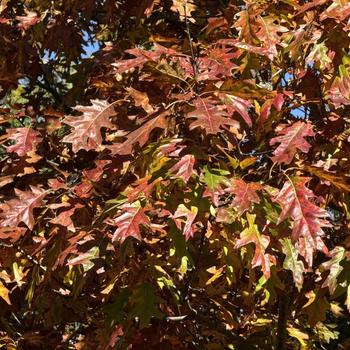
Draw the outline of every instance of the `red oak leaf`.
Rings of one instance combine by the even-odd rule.
[[[213,80],[232,75],[232,69],[238,66],[230,61],[238,56],[236,55],[238,54],[230,52],[233,50],[230,48],[220,48],[216,47],[210,49],[206,51],[207,56],[199,57],[197,61],[198,69],[199,73],[196,80]]]
[[[104,167],[110,163],[112,162],[109,160],[97,160],[96,162],[95,160],[96,167],[92,169],[87,170],[83,170],[83,172],[82,172],[85,177],[92,182],[98,182],[103,174],[104,170]]]
[[[273,145],[277,143],[281,143],[275,150],[273,155],[272,160],[277,163],[284,163],[289,164],[292,160],[298,149],[299,150],[307,154],[311,146],[305,139],[305,137],[309,136],[313,137],[315,134],[312,129],[312,124],[308,122],[307,123],[299,121],[289,126],[282,126],[282,129],[278,131],[279,136],[275,137],[270,140],[270,145]]]
[[[42,139],[40,133],[30,128],[22,127],[24,128],[17,128],[9,130],[8,134],[8,138],[17,142],[13,145],[6,147],[7,151],[11,153],[15,153],[21,157],[25,156],[29,152],[34,150],[36,146]]]
[[[195,231],[193,223],[196,217],[198,209],[195,207],[191,207],[191,211],[182,204],[180,204],[172,217],[174,220],[177,227],[181,230],[181,224],[182,220],[179,220],[179,218],[184,217],[186,218],[185,223],[185,225],[183,229],[183,234],[185,237],[187,241],[189,238],[194,236]]]
[[[80,204],[76,204],[76,205],[69,209],[62,212],[57,216],[53,219],[49,221],[51,222],[49,223],[56,224],[66,227],[69,230],[73,232],[75,232],[75,229],[74,224],[71,218],[74,213],[76,209],[81,208],[84,206]]]
[[[139,204],[135,203],[130,205],[128,204],[123,207],[123,211],[121,215],[113,219],[106,220],[106,223],[113,226],[117,226],[117,228],[113,235],[113,241],[117,240],[123,242],[127,237],[132,236],[138,240],[142,239],[140,232],[140,225],[149,226],[150,224],[149,218],[144,214],[148,209],[142,208]]]
[[[274,46],[268,47],[262,47],[249,44],[236,39],[221,39],[223,40],[219,40],[219,43],[226,45],[230,45],[242,50],[255,53],[256,54],[268,57],[272,61],[277,52],[275,47]]]
[[[263,105],[261,109],[260,116],[260,123],[263,123],[267,121],[271,110],[272,106],[279,112],[281,109],[284,102],[284,95],[279,93],[272,99],[270,99],[266,101]]]
[[[141,194],[143,194],[145,198],[149,198],[155,184],[160,180],[156,179],[156,180],[150,183],[147,182],[151,179],[151,176],[146,176],[146,177],[139,179],[135,182],[136,187],[128,187],[125,192],[127,196],[130,203],[135,201],[140,195]]]
[[[298,248],[299,252],[305,259],[309,266],[312,266],[313,258],[313,254],[315,250],[320,250],[327,254],[327,249],[322,240],[321,237],[324,233],[322,227],[331,227],[330,223],[326,219],[329,215],[326,210],[319,207],[312,202],[315,197],[313,192],[305,186],[309,179],[309,178],[297,177],[292,179],[288,179],[279,193],[272,199],[281,205],[282,211],[277,222],[280,223],[286,219],[290,218],[294,221],[293,226],[292,239],[298,242]]]
[[[251,214],[247,213],[248,226],[240,235],[240,239],[238,239],[235,246],[239,248],[250,243],[255,243],[255,253],[252,262],[252,267],[261,266],[264,275],[267,280],[270,276],[270,264],[276,264],[275,258],[269,254],[265,253],[265,251],[269,244],[270,240],[268,236],[260,234],[257,225],[255,225],[255,219],[256,215]]]
[[[132,59],[120,60],[113,64],[111,64],[117,68],[117,73],[121,74],[131,69],[137,68],[141,68],[148,62],[154,62],[160,59],[161,55],[169,55],[173,56],[178,55],[182,55],[177,52],[171,49],[166,48],[158,44],[155,44],[155,49],[152,51],[148,51],[137,48],[126,50],[125,52],[136,57]]]
[[[0,219],[4,219],[0,224],[1,227],[9,226],[14,227],[18,226],[20,222],[25,223],[29,229],[33,229],[35,223],[33,215],[33,210],[43,204],[43,199],[46,195],[46,191],[38,187],[30,186],[31,191],[22,191],[18,189],[15,189],[15,192],[18,198],[19,199],[12,199],[6,202],[1,204],[2,213],[0,215]]]
[[[239,216],[241,215],[246,211],[251,209],[253,203],[259,203],[260,199],[256,192],[262,189],[262,186],[258,183],[252,182],[248,183],[241,179],[233,179],[231,182],[231,186],[225,189],[226,192],[232,193],[236,196],[232,202],[232,206],[237,208]]]
[[[219,98],[225,103],[228,113],[232,115],[235,112],[239,113],[242,117],[249,127],[252,127],[252,121],[250,117],[248,112],[250,107],[251,107],[251,103],[248,101],[239,97],[235,96],[231,94],[223,93],[219,93]]]
[[[148,141],[150,134],[154,129],[159,128],[165,129],[167,125],[166,116],[170,113],[167,111],[161,113],[157,116],[149,120],[140,126],[135,130],[126,135],[126,140],[122,143],[115,145],[110,146],[109,148],[112,152],[114,154],[126,155],[132,153],[133,145],[138,142],[141,147]]]
[[[210,97],[206,98],[202,98],[198,97],[198,98],[194,100],[195,110],[187,114],[187,118],[193,119],[191,118],[197,119],[190,124],[190,130],[195,128],[200,127],[204,129],[207,134],[216,134],[220,132],[222,126],[227,125],[231,125],[238,129],[239,123],[235,120],[228,118],[228,113],[222,109],[224,106],[218,104],[216,100]]]
[[[350,103],[350,75],[349,71],[345,70],[344,69],[342,76],[338,78],[337,76],[328,92],[330,99],[336,108],[338,108],[343,105],[349,105]]]
[[[63,138],[63,142],[71,143],[73,152],[76,153],[81,149],[90,150],[96,150],[102,143],[101,127],[112,128],[113,124],[110,122],[109,118],[115,114],[113,103],[111,104],[103,100],[91,100],[92,106],[77,106],[73,109],[83,113],[81,116],[68,116],[62,121],[66,124],[74,128],[74,130],[68,135]]]
[[[170,168],[169,172],[174,174],[173,178],[181,178],[186,184],[194,171],[193,166],[194,168],[195,158],[193,155],[185,155],[171,168]]]
[[[0,227],[0,239],[3,240],[8,240],[13,243],[17,241],[18,239],[26,233],[27,229],[23,227],[10,227],[6,226],[8,227]]]
[[[164,144],[159,147],[159,153],[156,155],[160,157],[161,155],[168,156],[178,157],[181,152],[187,146],[177,145],[183,141],[181,138],[176,138],[171,140],[170,139],[169,143]]]

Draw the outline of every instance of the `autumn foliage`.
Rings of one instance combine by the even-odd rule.
[[[0,349],[37,349],[239,349],[350,349],[350,2],[342,0],[271,0],[267,1],[191,0],[21,1],[5,0],[0,3],[0,334]]]

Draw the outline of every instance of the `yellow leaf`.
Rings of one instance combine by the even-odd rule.
[[[240,162],[240,165],[241,169],[244,169],[252,165],[256,162],[256,157],[248,157],[246,158]]]
[[[290,336],[298,340],[302,348],[301,348],[302,350],[304,349],[306,350],[308,345],[307,344],[305,341],[306,340],[310,339],[309,338],[308,334],[302,332],[298,329],[293,327],[288,327],[287,330]]]
[[[350,192],[350,184],[346,183],[346,178],[342,176],[330,173],[319,168],[311,166],[305,166],[305,170],[316,176],[322,180],[330,182],[332,185],[342,191],[349,192]]]
[[[191,16],[191,12],[195,10],[197,6],[193,4],[192,1],[182,0],[173,0],[173,4],[171,8],[172,11],[177,12],[179,13],[180,19],[181,21],[185,21],[186,15],[188,19],[188,20],[195,23],[195,19]]]
[[[0,280],[0,296],[7,304],[11,305],[11,302],[9,298],[9,291]]]
[[[209,285],[222,276],[223,272],[223,267],[216,269],[216,267],[212,267],[212,268],[207,269],[208,272],[213,274],[213,275],[206,283],[206,285]]]
[[[307,292],[305,296],[309,299],[308,302],[301,308],[305,308],[312,304],[315,301],[316,295],[313,291],[310,291],[308,294]]]

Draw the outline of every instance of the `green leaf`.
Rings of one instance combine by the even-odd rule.
[[[331,259],[321,265],[327,270],[329,270],[329,274],[323,284],[322,287],[327,287],[328,285],[330,293],[333,294],[335,291],[337,287],[337,279],[343,268],[340,264],[343,259],[345,258],[346,254],[345,248],[338,246],[332,250],[329,254],[331,257]]]
[[[152,318],[156,318],[160,319],[164,316],[161,313],[158,308],[158,304],[162,302],[162,299],[158,297],[155,293],[154,287],[149,283],[145,283],[138,285],[136,289],[135,289],[131,298],[131,302],[134,304],[128,316],[129,319],[138,318],[139,322],[140,328],[143,328],[149,325]]]
[[[285,255],[286,255],[285,259],[283,263],[283,268],[289,270],[291,270],[293,274],[294,281],[299,291],[301,290],[303,283],[303,274],[305,270],[304,263],[300,260],[298,260],[298,253],[290,238],[284,238],[280,240],[280,241],[282,245],[282,250]]]
[[[210,190],[215,190],[221,184],[228,180],[225,176],[230,174],[228,171],[220,169],[215,169],[211,170],[206,165],[203,170],[204,176],[204,182],[206,183]]]
[[[105,307],[105,313],[107,314],[106,319],[106,321],[109,326],[113,326],[115,324],[123,323],[125,314],[124,310],[127,304],[130,292],[128,288],[123,288],[120,292],[115,298],[113,302]]]

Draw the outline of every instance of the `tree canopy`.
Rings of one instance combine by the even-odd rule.
[[[342,0],[235,0],[57,0],[2,0],[0,10],[0,349],[75,349],[80,350],[141,349],[248,349],[302,350],[346,349],[350,347],[350,38],[350,2]]]

